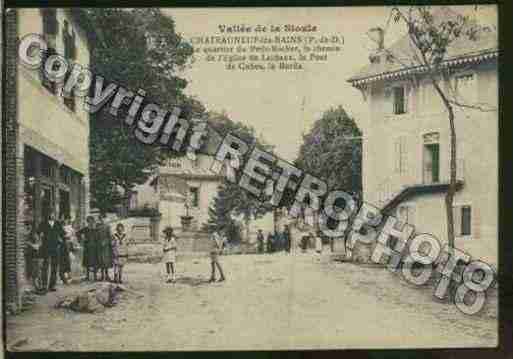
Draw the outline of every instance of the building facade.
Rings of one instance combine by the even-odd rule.
[[[182,228],[181,217],[188,215],[192,217],[191,230],[201,230],[203,225],[207,223],[209,215],[208,210],[212,204],[222,180],[222,176],[210,170],[215,157],[201,154],[196,156],[196,160],[191,160],[187,157],[169,159],[164,165],[159,167],[155,174],[143,185],[134,188],[135,195],[130,200],[130,208],[143,207],[157,208],[161,214],[160,228],[171,226],[178,229]]]
[[[59,217],[70,217],[77,226],[83,224],[89,207],[89,113],[83,109],[83,98],[66,98],[60,95],[62,86],[49,81],[41,70],[29,70],[17,61],[17,41],[29,34],[41,34],[48,43],[49,53],[57,53],[87,68],[90,58],[90,34],[79,26],[76,13],[66,9],[20,9],[9,11],[7,18],[7,51],[9,79],[7,85],[5,129],[12,133],[6,148],[6,191],[11,198],[5,204],[11,215],[5,219],[10,235],[4,241],[5,256],[7,267],[7,300],[15,306],[20,304],[20,294],[30,274],[24,255],[25,241],[30,235],[31,231],[53,211]]]
[[[378,47],[370,57],[370,63],[348,80],[356,88],[360,90],[369,107],[368,117],[364,129],[362,177],[364,200],[377,206],[386,212],[414,225],[417,232],[431,233],[442,242],[447,242],[446,212],[444,199],[450,181],[450,132],[448,114],[439,96],[421,68],[406,67],[398,63],[390,54],[404,57],[412,47],[407,36],[385,50],[383,46],[383,31],[374,28],[378,33]],[[484,29],[475,40],[461,38],[452,44],[448,51],[443,67],[448,76],[440,82],[444,90],[462,103],[479,106],[480,109],[454,106],[457,143],[457,191],[454,198],[455,247],[496,266],[498,255],[498,75],[497,69],[498,44],[496,31]]]

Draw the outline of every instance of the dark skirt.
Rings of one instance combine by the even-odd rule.
[[[98,249],[96,244],[94,240],[86,240],[84,243],[83,261],[82,262],[83,266],[87,268],[92,267],[97,267],[98,265]]]
[[[61,247],[59,260],[60,270],[62,273],[71,272],[70,250],[68,243],[64,243]]]
[[[98,267],[103,268],[111,268],[113,265],[113,254],[112,247],[110,243],[111,242],[100,242],[100,244],[98,250]]]

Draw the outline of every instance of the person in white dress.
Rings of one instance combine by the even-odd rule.
[[[322,253],[322,244],[321,231],[318,231],[316,236],[315,239],[315,249],[318,255]]]
[[[177,247],[177,239],[173,232],[173,228],[168,226],[164,230],[163,232],[165,236],[163,244],[163,250],[164,254],[163,258],[166,268],[167,276],[166,283],[175,283],[175,267]]]

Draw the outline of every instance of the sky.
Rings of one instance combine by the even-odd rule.
[[[302,136],[326,109],[340,105],[359,123],[365,120],[367,106],[360,93],[347,82],[348,78],[368,63],[368,56],[373,46],[366,33],[370,28],[378,26],[385,28],[390,10],[386,7],[374,7],[298,8],[167,8],[162,11],[175,19],[177,31],[187,39],[198,36],[218,35],[218,25],[232,25],[243,24],[251,26],[262,25],[314,25],[318,27],[318,34],[336,34],[344,36],[342,51],[330,54],[327,62],[308,62],[303,71],[229,71],[220,63],[207,62],[202,54],[195,55],[195,62],[182,74],[189,82],[186,93],[196,96],[211,111],[226,111],[231,119],[253,126],[267,141],[274,145],[277,155],[287,160],[294,160],[302,140]],[[477,18],[495,22],[495,6],[479,6],[476,13],[473,6],[453,7],[458,12],[479,14]],[[401,36],[404,28],[391,22],[385,34],[385,46],[390,45]]]

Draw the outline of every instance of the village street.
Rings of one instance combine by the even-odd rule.
[[[129,287],[144,294],[141,299],[125,293],[117,306],[96,314],[82,314],[63,309],[52,309],[57,295],[76,290],[84,284],[59,287],[59,292],[40,297],[32,309],[9,319],[7,323],[8,343],[23,340],[18,350],[120,351],[219,350],[244,350],[332,348],[445,347],[490,346],[497,341],[497,320],[488,314],[472,317],[461,314],[454,305],[433,302],[430,288],[418,289],[409,287],[383,268],[330,261],[328,255],[303,254],[289,255],[279,253],[270,255],[239,255],[223,256],[222,261],[228,280],[223,283],[208,284],[209,264],[207,256],[178,260],[178,279],[177,284],[167,284],[163,282],[162,264],[129,263],[126,268]]]

